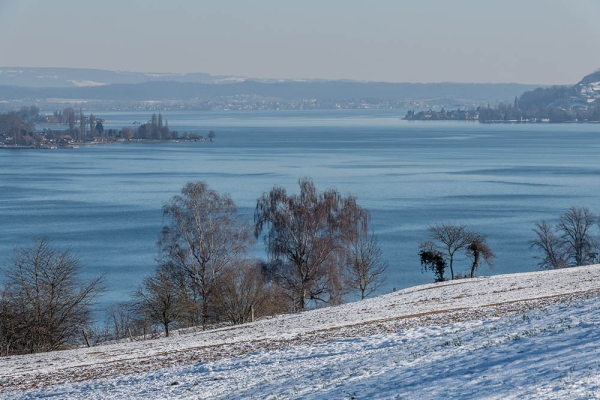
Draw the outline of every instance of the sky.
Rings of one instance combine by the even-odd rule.
[[[210,74],[282,79],[348,79],[365,81],[412,82],[506,82],[540,84],[569,84],[600,68],[600,0],[594,0],[368,0],[210,0],[112,0],[92,1],[70,0],[0,0],[0,66],[93,68],[137,72],[205,72]]]

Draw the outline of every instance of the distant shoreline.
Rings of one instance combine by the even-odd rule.
[[[159,143],[177,143],[184,142],[182,143],[205,142],[213,142],[213,140],[204,140],[134,140],[124,141],[102,142],[88,142],[74,143],[64,146],[47,146],[49,145],[41,146],[8,145],[0,145],[0,149],[13,150],[41,150],[76,149],[81,147],[96,146],[123,144],[144,143],[148,144]]]

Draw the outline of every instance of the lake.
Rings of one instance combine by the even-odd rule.
[[[488,235],[489,245],[497,256],[493,270],[483,265],[479,275],[501,274],[535,270],[537,262],[529,248],[535,222],[545,219],[554,221],[570,205],[585,206],[600,212],[599,177],[600,125],[586,124],[515,124],[485,125],[463,122],[401,122],[404,112],[375,110],[343,111],[247,112],[163,112],[171,129],[206,134],[210,129],[216,132],[215,142],[177,143],[130,143],[57,150],[0,150],[0,260],[8,260],[15,244],[31,243],[32,238],[46,235],[62,247],[70,247],[83,261],[86,277],[106,272],[107,292],[102,298],[103,305],[127,299],[131,291],[154,269],[157,239],[162,225],[161,206],[188,181],[204,180],[217,191],[230,194],[243,214],[251,220],[257,197],[277,184],[297,193],[299,177],[311,176],[320,190],[332,187],[357,196],[359,204],[372,212],[371,228],[378,234],[385,259],[389,262],[389,277],[382,293],[434,280],[432,273],[422,274],[418,257],[418,243],[427,239],[427,225],[440,222],[461,223]],[[105,129],[127,126],[150,119],[150,113],[93,112],[106,120]],[[467,261],[458,261],[458,272],[467,271]],[[253,253],[265,257],[261,244]]]

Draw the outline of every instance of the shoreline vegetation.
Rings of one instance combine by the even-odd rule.
[[[206,137],[194,132],[180,132],[169,130],[168,121],[163,119],[161,114],[153,114],[150,120],[146,123],[134,122],[134,127],[124,127],[120,129],[104,129],[104,119],[90,114],[86,116],[81,109],[77,111],[70,107],[57,111],[50,115],[41,114],[37,106],[23,107],[18,111],[0,114],[0,149],[73,149],[82,146],[124,143],[191,142],[206,141],[212,142],[216,136],[214,131],[209,131]],[[52,129],[47,127],[42,130],[36,130],[35,125],[40,123],[47,125],[65,126],[66,129]]]
[[[415,112],[414,109],[407,112],[403,120],[416,121],[414,120],[439,121],[455,120],[462,121],[477,121],[481,123],[600,123],[600,70],[586,76],[578,83],[572,86],[554,86],[546,88],[539,88],[524,93],[520,96],[515,97],[513,103],[500,102],[493,108],[488,105],[447,111],[443,108],[435,112],[432,108],[426,111]]]
[[[443,108],[439,111],[431,110],[419,111],[409,110],[402,120],[409,121],[466,121],[490,124],[511,124],[534,123],[559,123],[563,124],[582,123],[589,123],[593,124],[600,123],[600,115],[598,119],[580,118],[563,113],[558,116],[551,114],[544,114],[540,116],[534,116],[517,109],[515,114],[504,110],[477,107],[466,110],[459,109],[447,111]]]

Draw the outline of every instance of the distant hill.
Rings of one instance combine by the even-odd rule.
[[[578,83],[572,86],[556,86],[544,88],[537,88],[534,90],[523,93],[519,99],[519,108],[526,111],[541,110],[547,108],[559,108],[567,110],[588,110],[600,106],[600,70],[586,76]]]
[[[189,73],[185,74],[167,73],[150,73],[115,71],[95,69],[60,68],[4,67],[0,67],[0,85],[5,85],[38,88],[59,88],[97,86],[117,84],[135,84],[156,81],[162,81],[192,83],[224,83],[240,80],[231,76],[214,76],[207,73]]]
[[[339,106],[340,102],[360,102],[372,104],[384,103],[388,107],[401,107],[407,102],[419,106],[419,102],[428,102],[422,107],[440,106],[472,105],[510,101],[525,91],[535,89],[535,85],[509,84],[442,83],[402,83],[335,81],[297,81],[271,82],[248,80],[237,82],[204,74],[166,75],[158,77],[129,73],[125,74],[98,70],[73,70],[71,75],[60,75],[55,86],[42,87],[31,84],[21,85],[23,81],[30,82],[32,71],[11,77],[3,71],[0,75],[0,101],[27,103],[52,102],[54,98],[63,100],[131,103],[149,101],[178,101],[196,104],[204,102],[225,103],[232,101],[252,105],[258,102],[312,102],[315,108]],[[77,86],[67,82],[85,82],[85,86]],[[38,83],[47,82],[49,78],[45,75]],[[143,82],[122,82],[149,79]],[[50,74],[53,70],[45,69]]]

